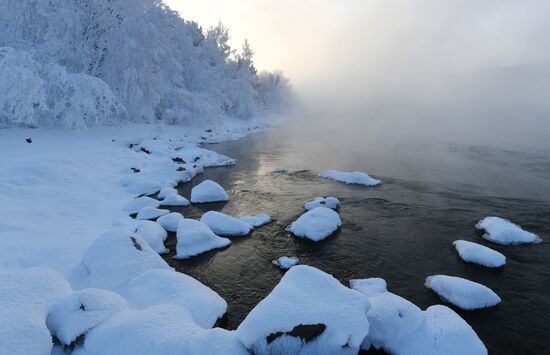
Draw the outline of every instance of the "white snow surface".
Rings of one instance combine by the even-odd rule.
[[[238,219],[249,224],[256,228],[260,227],[271,222],[271,218],[268,214],[262,213],[261,214],[242,216]]]
[[[166,196],[160,203],[161,206],[187,206],[190,204],[188,200],[184,197],[176,193],[171,193]]]
[[[1,347],[0,354],[27,354],[50,355],[53,345],[51,336],[46,324],[46,317],[56,302],[65,297],[71,290],[69,285],[62,275],[50,269],[40,268],[27,268],[23,269],[0,271],[0,341]]]
[[[155,305],[171,304],[180,306],[188,310],[191,314],[195,323],[204,328],[211,328],[216,322],[220,318],[225,314],[227,307],[227,303],[215,292],[197,280],[182,273],[170,270],[157,269],[148,271],[131,280],[120,292],[128,301],[133,306],[140,309]]]
[[[191,339],[187,349],[187,354],[198,355],[216,354],[225,355],[250,355],[250,353],[237,338],[235,331],[229,331],[219,328],[212,328],[214,329],[209,329],[196,333]]]
[[[303,214],[289,226],[289,231],[297,237],[302,237],[317,241],[324,239],[334,233],[342,224],[338,213],[326,207],[317,207]]]
[[[354,279],[350,280],[350,287],[362,293],[368,297],[376,296],[381,294],[387,292],[387,284],[385,280],[381,278],[370,278],[366,279]]]
[[[178,194],[178,190],[172,187],[165,187],[159,191],[158,196],[159,199],[163,199],[167,196],[171,194]],[[156,207],[158,207],[157,205]]]
[[[161,202],[148,196],[142,196],[137,198],[133,199],[129,202],[128,202],[124,208],[124,210],[130,214],[136,214],[143,208],[147,207],[151,208],[155,208],[159,207],[160,203]]]
[[[144,221],[139,221],[137,226],[133,232],[143,238],[151,248],[155,251],[160,254],[169,252],[167,248],[165,248],[164,242],[167,237],[167,231],[158,223],[153,221],[143,220]]]
[[[191,203],[203,203],[224,201],[228,201],[229,197],[225,190],[217,183],[211,180],[205,180],[198,185],[193,187],[191,194]]]
[[[167,231],[170,232],[176,232],[179,222],[184,218],[182,214],[178,212],[172,212],[158,218],[156,221],[159,224]]]
[[[327,170],[319,174],[323,177],[348,184],[356,184],[370,186],[374,186],[378,185],[382,182],[371,177],[367,174],[363,172],[345,172],[334,170]]]
[[[478,264],[483,266],[490,267],[500,267],[506,265],[506,257],[502,254],[492,249],[482,245],[475,243],[463,240],[458,240],[453,242],[453,244],[460,256],[464,261]]]
[[[340,203],[340,202],[337,198],[333,197],[315,197],[315,198],[311,200],[304,205],[305,210],[312,210],[313,208],[320,207],[326,207],[335,210],[339,207]]]
[[[170,213],[170,211],[169,210],[150,207],[144,207],[139,210],[139,211],[136,217],[136,219],[141,220],[148,220],[155,219],[166,214]]]
[[[214,249],[225,247],[231,243],[229,239],[218,236],[204,223],[200,221],[192,219],[184,219],[179,222],[177,230],[177,235],[176,256],[173,258],[180,259],[186,259]]]
[[[337,280],[330,275],[310,266],[299,265],[291,268],[267,297],[260,302],[248,315],[239,326],[236,332],[239,338],[247,348],[258,354],[323,354],[356,353],[369,330],[369,325],[366,315],[368,308],[368,302],[365,297],[358,292],[345,287]],[[326,325],[324,331],[309,342],[304,342],[299,338],[284,334],[268,343],[266,339],[270,334],[291,332],[297,325]]]
[[[70,271],[69,278],[74,289],[78,289],[95,287],[111,290],[115,290],[124,285],[133,278],[146,271],[152,269],[171,269],[166,263],[139,235],[126,232],[110,232],[103,235],[94,241],[92,245],[88,248],[80,262]]]
[[[457,277],[444,275],[435,275],[427,277],[425,285],[436,293],[445,300],[465,310],[472,310],[494,306],[502,301],[500,297],[489,288],[481,284],[465,279]]]
[[[277,259],[273,260],[272,263],[282,269],[288,269],[298,264],[299,262],[299,258],[295,257],[282,256]]]
[[[223,236],[241,236],[250,234],[253,228],[251,224],[238,219],[223,213],[215,211],[209,211],[203,214],[200,221],[206,224],[215,234]]]
[[[477,229],[486,231],[483,238],[496,243],[506,245],[513,245],[531,243],[539,243],[542,241],[540,237],[533,233],[524,230],[519,226],[509,221],[509,220],[498,217],[487,217],[475,224]]]

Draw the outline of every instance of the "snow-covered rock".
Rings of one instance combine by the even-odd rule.
[[[188,310],[191,314],[195,323],[204,328],[211,328],[216,322],[220,318],[225,314],[227,307],[226,302],[217,293],[190,276],[175,271],[158,269],[148,271],[140,275],[133,279],[122,289],[121,293],[133,307],[141,309],[146,308],[150,306],[164,304],[172,304],[181,306]]]
[[[386,292],[387,292],[387,284],[385,280],[381,278],[369,278],[367,279],[356,279],[350,280],[350,287],[362,293],[369,298],[375,296],[377,296]]]
[[[304,207],[307,210],[312,210],[313,208],[320,207],[326,207],[335,210],[339,207],[340,203],[340,202],[337,198],[333,197],[315,197],[315,198],[305,204]]]
[[[74,291],[69,296],[57,303],[47,317],[47,325],[52,335],[56,336],[63,345],[70,345],[80,337],[86,334],[92,329],[106,321],[115,314],[128,308],[128,304],[126,300],[116,293],[106,290],[93,288]]]
[[[165,229],[158,223],[153,221],[145,220],[141,220],[134,231],[134,233],[142,237],[153,250],[160,254],[169,252],[165,247],[164,242],[167,237],[167,233]]]
[[[457,314],[447,307],[440,305],[430,306],[424,313],[424,321],[418,330],[403,337],[386,343],[384,349],[391,354],[400,355],[439,355],[443,354],[448,355],[485,355],[488,353],[486,348],[470,325]]]
[[[170,213],[170,211],[165,209],[161,209],[150,207],[142,207],[144,208],[140,209],[136,217],[136,219],[141,220],[150,220],[155,219],[166,214]]]
[[[161,257],[138,235],[126,232],[110,232],[103,235],[95,240],[89,248],[85,252],[81,261],[70,271],[70,280],[73,288],[77,289],[97,287],[110,290],[114,290],[122,286],[135,277],[144,272],[151,269],[171,269]]]
[[[170,153],[173,149],[170,144],[161,139],[156,139],[152,138],[150,139],[146,139],[142,141],[138,144],[133,146],[132,149],[137,152],[143,152],[148,154],[165,155]]]
[[[253,228],[251,224],[242,221],[238,219],[223,213],[215,211],[209,211],[203,214],[200,221],[206,224],[215,234],[223,236],[241,236],[250,234]]]
[[[26,268],[0,272],[0,342],[1,346],[0,353],[5,354],[27,354],[50,355],[53,345],[51,336],[46,324],[47,315],[56,302],[64,298],[71,290],[69,285],[62,275],[50,269],[42,268]]]
[[[229,197],[225,190],[220,185],[213,181],[209,180],[206,180],[196,186],[194,186],[191,192],[191,203],[203,203],[223,201],[228,201]]]
[[[287,172],[287,169],[286,168],[282,166],[279,166],[275,168],[274,172],[279,173],[283,173]]]
[[[460,256],[464,261],[478,264],[483,266],[490,267],[500,267],[506,265],[506,257],[502,254],[492,249],[482,245],[475,243],[463,240],[458,240],[453,242],[453,244]]]
[[[195,164],[205,168],[212,167],[229,166],[235,164],[235,160],[211,150],[195,147],[197,146],[188,146],[178,150],[172,157],[177,160],[186,164]]]
[[[232,242],[228,239],[217,236],[204,222],[192,219],[184,219],[179,222],[177,230],[177,237],[176,256],[173,258],[180,259],[186,259],[214,249],[225,247]]]
[[[323,177],[348,184],[357,184],[369,186],[374,186],[378,185],[382,182],[371,177],[367,174],[363,172],[344,172],[333,170],[328,170],[319,174]]]
[[[251,216],[242,216],[238,219],[249,224],[256,228],[260,227],[271,222],[271,217],[267,214],[263,213]]]
[[[300,259],[296,257],[292,257],[282,256],[272,261],[273,264],[282,269],[288,269],[298,264]]]
[[[157,208],[160,204],[161,203],[157,200],[147,196],[141,196],[143,197],[139,197],[132,200],[125,206],[124,210],[129,214],[136,214],[143,208],[148,207],[153,208]]]
[[[83,344],[72,353],[76,355],[123,354],[141,355],[160,354],[187,354],[186,349],[192,337],[203,329],[195,324],[189,311],[179,306],[166,304],[153,306],[140,310],[128,309],[117,314],[98,326],[92,328],[86,336]]]
[[[171,194],[178,194],[178,190],[172,187],[165,187],[159,191],[158,196],[159,199],[163,199],[167,196]],[[158,207],[157,205],[156,207]]]
[[[485,286],[463,278],[444,275],[435,275],[427,277],[425,286],[431,289],[439,295],[443,299],[465,310],[473,310],[482,308],[491,307],[501,302],[500,297],[490,289]]]
[[[218,354],[229,355],[250,355],[250,353],[237,338],[235,331],[229,331],[219,328],[212,328],[214,329],[209,329],[196,333],[190,340],[186,353],[194,355]]]
[[[166,196],[160,203],[161,206],[187,206],[190,204],[188,200],[184,197],[176,193],[171,193]]]
[[[171,232],[176,232],[179,222],[184,218],[182,214],[178,212],[171,212],[160,217],[155,221],[162,226],[166,231]]]
[[[368,303],[365,297],[358,292],[345,287],[337,280],[330,275],[312,267],[299,265],[290,269],[268,296],[253,309],[238,327],[237,334],[245,346],[256,354],[323,354],[356,353],[369,330],[369,325],[366,315]]]
[[[539,243],[542,241],[540,237],[533,233],[524,230],[519,226],[505,219],[498,217],[487,217],[476,224],[476,229],[483,230],[487,233],[483,234],[483,238],[496,243],[506,245],[514,245],[528,243]]]
[[[325,207],[317,207],[301,215],[297,220],[293,222],[289,228],[289,231],[297,237],[304,237],[316,241],[322,240],[335,232],[341,225],[341,220],[337,212]]]

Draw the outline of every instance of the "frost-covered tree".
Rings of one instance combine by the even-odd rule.
[[[272,107],[283,95],[272,87],[268,88],[254,67],[252,50],[246,41],[241,53],[237,53],[229,44],[229,30],[221,23],[204,32],[197,23],[185,20],[158,0],[0,0],[0,47],[10,47],[4,51],[20,57],[22,62],[13,61],[0,67],[0,89],[5,93],[13,86],[30,93],[25,97],[19,97],[11,91],[0,98],[3,103],[0,119],[1,125],[62,125],[73,128],[80,128],[93,124],[112,122],[124,119],[145,122],[159,121],[177,123],[208,119],[221,119],[224,115],[245,118]],[[280,96],[271,98],[271,94]]]

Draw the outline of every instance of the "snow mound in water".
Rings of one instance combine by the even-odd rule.
[[[160,224],[166,231],[172,232],[176,232],[179,222],[184,219],[183,215],[181,213],[175,212],[171,212],[160,217],[155,221]]]
[[[161,209],[150,207],[142,207],[144,208],[140,209],[136,217],[136,219],[141,220],[148,220],[155,219],[159,217],[169,213],[170,211],[165,209]]]
[[[469,280],[457,277],[442,275],[429,276],[426,280],[425,286],[431,289],[445,300],[465,310],[471,310],[489,307],[493,306],[501,302],[500,297],[487,287]]]
[[[175,271],[158,269],[148,271],[140,275],[133,279],[122,289],[121,293],[133,307],[141,309],[146,308],[150,306],[164,304],[173,304],[183,307],[188,310],[191,314],[195,323],[204,328],[210,328],[225,314],[227,307],[226,302],[217,293],[190,276]]]
[[[163,199],[167,196],[171,194],[178,194],[178,190],[172,187],[165,187],[159,191],[158,196],[159,199]],[[158,207],[157,205],[156,207]]]
[[[256,354],[323,354],[356,353],[369,330],[369,325],[366,315],[369,303],[363,295],[344,286],[332,276],[312,267],[299,265],[290,269],[268,296],[259,303],[247,316],[236,331],[239,338],[245,346]]]
[[[167,237],[167,232],[159,223],[147,220],[142,220],[144,221],[139,221],[138,227],[133,232],[143,238],[151,248],[159,254],[168,252],[168,249],[165,248],[164,242]]]
[[[299,262],[299,258],[295,257],[291,257],[283,256],[277,259],[273,260],[272,263],[282,269],[288,269],[298,264]]]
[[[64,298],[71,290],[69,285],[62,275],[50,269],[40,268],[28,268],[23,269],[4,271],[0,272],[0,343],[2,347],[0,351],[3,354],[27,354],[50,355],[53,345],[50,332],[46,326],[46,316],[55,303]]]
[[[208,329],[195,334],[191,339],[187,349],[187,354],[198,355],[218,354],[229,355],[250,355],[250,353],[239,340],[238,340],[234,331],[228,331],[224,329],[216,328]]]
[[[371,177],[367,174],[363,172],[344,172],[333,170],[328,170],[319,174],[323,177],[348,184],[357,184],[369,186],[374,186],[378,185],[382,182]]]
[[[62,345],[70,345],[77,340],[78,337],[86,334],[92,329],[106,321],[115,314],[128,308],[128,304],[124,298],[113,292],[101,289],[90,288],[73,292],[68,297],[57,303],[53,309],[49,314],[47,320],[47,324],[51,334],[57,337]]]
[[[506,245],[514,245],[528,243],[539,243],[543,240],[535,234],[525,231],[519,226],[505,219],[497,217],[487,217],[476,224],[476,228],[480,230],[485,230],[486,233],[483,236],[483,238],[496,243]]]
[[[298,237],[304,237],[316,241],[324,239],[336,231],[341,225],[341,220],[337,212],[325,207],[317,207],[301,215],[297,220],[293,222],[289,228],[289,231]]]
[[[385,280],[381,278],[370,278],[366,279],[356,279],[350,280],[350,284],[351,288],[356,290],[360,292],[368,297],[376,296],[381,294],[387,292],[387,285]]]
[[[191,338],[203,329],[194,323],[191,314],[184,308],[174,305],[159,305],[140,310],[129,309],[119,313],[100,325],[91,329],[86,336],[82,347],[78,348],[73,354],[83,355],[102,354],[130,354],[134,355],[165,354],[187,354],[186,349]]]
[[[205,168],[212,167],[228,166],[233,165],[237,162],[236,161],[226,156],[210,150],[193,146],[188,146],[190,147],[183,148],[179,150],[173,155],[173,159],[177,159],[185,164],[195,164]]]
[[[206,180],[201,183],[193,188],[191,192],[191,202],[196,203],[202,203],[224,201],[229,201],[229,196],[221,186],[215,182],[210,180]]]
[[[200,221],[192,219],[182,219],[179,223],[177,230],[177,242],[175,259],[186,259],[214,249],[225,247],[232,242],[228,239],[220,237],[213,232],[207,225]]]
[[[148,207],[153,208],[157,208],[160,204],[161,203],[157,200],[147,196],[141,196],[143,197],[139,197],[132,200],[125,206],[124,210],[129,214],[133,214],[137,213],[143,208]]]
[[[315,198],[305,204],[304,207],[307,210],[311,210],[317,207],[326,207],[335,210],[339,207],[340,203],[340,202],[337,198],[333,197],[315,197]]]
[[[490,267],[500,267],[506,265],[506,257],[502,254],[492,249],[479,244],[463,240],[458,240],[453,242],[453,244],[458,252],[460,256],[464,261],[478,264],[483,266]]]
[[[249,224],[256,228],[260,227],[271,222],[271,217],[267,214],[261,213],[263,214],[259,214],[251,216],[242,216],[238,219]]]
[[[214,211],[209,211],[203,214],[200,221],[206,224],[215,234],[223,236],[241,236],[250,234],[253,228],[250,224],[242,221],[233,217],[220,212]]]
[[[188,200],[184,197],[176,193],[171,193],[166,196],[160,203],[161,206],[187,206],[190,204]]]
[[[81,262],[74,267],[70,274],[70,279],[74,288],[79,289],[93,287],[114,290],[122,286],[135,277],[144,272],[151,269],[171,269],[161,257],[138,235],[126,232],[110,232],[103,235],[94,241],[84,254]]]
[[[424,313],[424,321],[421,327],[416,331],[397,340],[388,342],[384,348],[388,353],[399,355],[462,355],[466,354],[471,355],[485,355],[488,353],[486,348],[470,325],[463,320],[459,315],[447,307],[440,305],[430,306]]]
[[[277,167],[276,167],[274,171],[274,172],[279,173],[286,173],[287,171],[287,169],[285,167],[281,166]]]

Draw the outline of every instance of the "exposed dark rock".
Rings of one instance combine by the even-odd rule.
[[[278,332],[270,334],[266,338],[268,344],[274,341],[278,338],[284,335],[288,335],[294,337],[298,337],[307,343],[313,340],[324,332],[326,328],[326,324],[319,323],[317,324],[313,324],[305,325],[301,324],[296,326],[289,332]]]
[[[83,311],[85,311],[85,308],[84,304],[80,304],[79,309]]]
[[[208,129],[204,132],[211,133],[212,133],[212,129]]]
[[[130,237],[131,241],[132,241],[133,245],[137,250],[142,251],[142,247],[136,239],[135,237]]]
[[[182,172],[186,170],[184,167],[179,167],[178,166],[177,171]]]
[[[26,142],[28,143],[32,143],[32,138],[26,138]]]
[[[196,162],[202,158],[200,157],[197,156],[197,158],[196,156],[193,162]]]
[[[131,169],[133,172],[134,173],[138,173],[141,171],[139,170],[141,169],[137,168],[132,167]]]
[[[172,158],[172,161],[179,164],[186,164],[186,162],[180,157],[174,157],[176,158]]]
[[[146,149],[142,147],[140,150],[145,153],[147,154],[151,154],[151,152]]]

